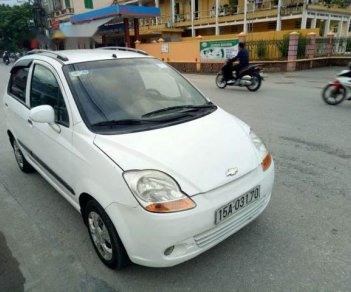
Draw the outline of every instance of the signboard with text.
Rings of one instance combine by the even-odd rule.
[[[161,45],[161,53],[168,53],[169,51],[169,47],[168,43],[164,43],[162,44]]]
[[[201,41],[200,44],[200,55],[201,61],[219,61],[234,57],[238,52],[238,48],[239,40],[235,39],[235,40],[210,41]]]

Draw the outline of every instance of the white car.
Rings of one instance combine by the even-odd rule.
[[[37,171],[64,197],[80,212],[87,226],[94,247],[102,262],[111,268],[121,268],[130,262],[151,267],[164,267],[176,265],[192,258],[209,249],[233,234],[253,220],[265,209],[270,200],[274,178],[274,167],[272,157],[261,140],[246,124],[214,104],[179,73],[164,63],[137,50],[116,47],[101,49],[52,52],[48,51],[35,51],[17,61],[12,69],[8,87],[3,100],[7,124],[7,131],[18,165],[23,172]]]

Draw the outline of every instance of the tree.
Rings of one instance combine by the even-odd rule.
[[[28,45],[33,36],[33,34],[29,25],[30,22],[33,18],[32,8],[30,4],[26,3],[19,6],[0,5],[0,49],[4,49],[12,51],[23,47]]]
[[[289,35],[284,35],[283,39],[278,41],[276,45],[281,54],[282,59],[286,59],[288,57],[289,45]]]

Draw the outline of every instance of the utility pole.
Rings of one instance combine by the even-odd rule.
[[[244,23],[243,32],[246,34],[248,32],[247,27],[247,0],[244,0]]]
[[[33,15],[34,27],[34,32],[41,45],[47,46],[49,42],[48,20],[48,16],[47,13],[43,7],[42,2],[42,0],[29,0],[29,2],[32,6]]]

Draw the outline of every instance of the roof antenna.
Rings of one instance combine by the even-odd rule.
[[[116,54],[112,54],[113,59],[114,58],[117,58],[117,55]]]

